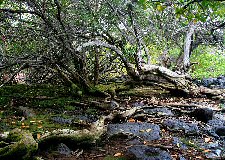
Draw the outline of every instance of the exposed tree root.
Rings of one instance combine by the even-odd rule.
[[[15,129],[11,131],[5,140],[10,142],[12,143],[1,148],[0,149],[0,159],[3,159],[12,160],[16,158],[18,160],[27,160],[31,158],[33,154],[37,151],[38,147],[38,145],[36,141],[34,140],[32,134],[28,132],[30,131],[26,131],[19,129]]]

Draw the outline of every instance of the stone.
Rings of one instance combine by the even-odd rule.
[[[110,103],[110,108],[113,109],[119,108],[120,105],[115,101],[113,99]]]
[[[136,103],[132,103],[131,106],[134,107],[143,107],[145,104],[142,102],[134,102]]]
[[[72,118],[68,119],[60,117],[52,117],[51,120],[56,123],[63,124],[72,124],[72,120],[74,120]]]
[[[160,116],[174,116],[174,115],[171,110],[168,109],[168,108],[162,107],[164,108],[152,108],[154,109],[145,108],[147,109],[143,108],[143,112],[147,114],[151,114],[152,116],[152,114]]]
[[[201,121],[206,123],[210,120],[212,120],[213,116],[213,110],[208,108],[199,108],[195,109],[193,112],[192,111],[190,115],[196,119],[196,120]]]
[[[149,147],[144,145],[140,145],[136,146],[132,146],[128,148],[128,153],[135,155],[135,159],[142,160],[172,160],[172,159],[171,155],[167,152],[158,148]]]
[[[205,154],[206,156],[206,158],[211,159],[220,159],[221,157],[222,150],[218,149],[214,150],[211,150],[211,152]]]
[[[23,114],[23,116],[28,117],[26,118],[32,117],[36,116],[35,115],[34,111],[30,108],[21,106],[17,107],[20,109],[18,110],[21,110]]]
[[[146,141],[156,140],[160,138],[160,128],[159,126],[155,124],[145,123],[146,122],[142,123],[136,122],[138,123],[134,123],[126,122],[128,123],[118,124],[109,124],[107,129],[107,133],[109,137],[115,136],[118,135],[125,135],[133,137],[139,137]]]
[[[215,129],[215,133],[219,136],[225,136],[225,126],[223,127],[219,127]]]
[[[199,133],[199,129],[197,125],[198,124],[191,123],[187,123],[183,121],[179,120],[174,119],[176,120],[174,120],[168,119],[164,121],[163,124],[172,130],[179,131],[179,130],[183,130],[185,134],[190,135],[197,135]]]
[[[218,119],[212,119],[214,120],[209,120],[207,124],[208,125],[213,128],[217,127],[221,127],[225,125],[225,121]]]
[[[68,148],[70,147],[67,147],[64,143],[60,143],[57,148],[57,151],[61,154],[68,156],[71,155],[72,151]]]

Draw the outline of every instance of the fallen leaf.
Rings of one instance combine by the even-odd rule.
[[[153,130],[151,129],[146,129],[146,132],[151,132]]]
[[[206,138],[203,140],[207,143],[211,141],[211,138]]]
[[[115,154],[114,153],[114,157],[118,157],[123,155],[123,154],[119,152]]]
[[[202,159],[203,160],[203,157],[199,156],[197,156],[196,159]]]
[[[144,145],[148,143],[146,142],[145,140],[143,143]]]
[[[179,149],[180,147],[180,143],[178,143],[176,144]]]
[[[29,126],[25,126],[25,128],[29,128]]]
[[[37,133],[37,139],[40,139],[41,135],[40,133]]]
[[[40,121],[39,119],[38,123],[42,123],[41,119]]]
[[[196,143],[189,141],[189,144],[194,145]]]
[[[207,149],[202,152],[205,153],[211,152],[211,150]]]
[[[145,132],[145,130],[139,130],[139,132]]]
[[[127,120],[129,121],[127,122],[135,122],[135,119],[131,118]]]
[[[40,128],[39,129],[43,127],[40,125],[36,128]]]

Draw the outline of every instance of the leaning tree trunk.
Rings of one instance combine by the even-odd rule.
[[[140,71],[139,72],[137,68],[132,67],[132,66],[129,62],[124,55],[121,50],[120,50],[114,45],[112,45],[102,41],[94,40],[96,41],[93,41],[87,42],[78,47],[77,50],[78,52],[82,51],[83,48],[91,46],[104,47],[108,48],[116,52],[117,55],[121,60],[123,62],[126,69],[128,75],[130,76],[134,83],[140,84],[145,83],[143,84],[157,85],[172,92],[176,94],[182,95],[196,94],[201,93],[197,90],[198,86],[193,83],[192,84],[191,78],[187,75],[182,75],[172,71],[166,67],[154,65],[144,65],[142,66]],[[186,57],[187,59],[190,57]]]
[[[187,71],[189,69],[190,65],[190,61],[191,49],[192,39],[195,29],[195,25],[192,23],[191,23],[188,31],[187,32],[187,33],[184,45],[184,52],[183,61],[183,65],[184,71]]]

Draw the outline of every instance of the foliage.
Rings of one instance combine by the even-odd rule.
[[[207,47],[200,47],[193,53],[191,61],[193,62],[197,62],[197,64],[194,64],[192,67],[192,76],[195,78],[200,78],[198,79],[212,77],[217,77],[221,75],[225,75],[225,57],[223,53],[217,53],[215,48]]]

